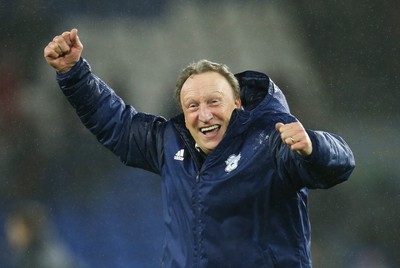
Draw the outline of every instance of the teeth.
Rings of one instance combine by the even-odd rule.
[[[216,129],[220,126],[217,125],[213,125],[213,126],[202,128],[200,129],[202,133]]]

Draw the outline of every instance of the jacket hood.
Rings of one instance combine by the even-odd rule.
[[[252,111],[258,107],[258,106],[262,106],[262,111],[269,113],[290,113],[290,110],[284,95],[277,85],[265,74],[260,72],[254,71],[246,71],[239,73],[235,74],[235,76],[239,82],[241,98],[243,107],[245,111]]]

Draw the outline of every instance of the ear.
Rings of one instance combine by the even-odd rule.
[[[241,98],[239,97],[237,97],[235,101],[235,104],[237,108],[241,108],[242,106],[241,102]]]

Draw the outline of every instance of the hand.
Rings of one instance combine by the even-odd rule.
[[[54,68],[60,73],[64,73],[68,71],[79,61],[83,48],[83,46],[79,39],[78,34],[77,36],[78,30],[73,28],[70,32],[66,31],[60,35],[54,37],[54,39],[45,47],[44,52],[44,56],[48,64]]]
[[[309,156],[312,152],[312,143],[306,131],[303,126],[300,122],[296,122],[287,124],[284,124],[279,122],[275,126],[276,129],[280,134],[282,141],[289,146],[292,150],[297,152],[302,156]]]

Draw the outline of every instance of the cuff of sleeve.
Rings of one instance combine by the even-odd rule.
[[[90,67],[88,63],[81,57],[77,63],[67,72],[63,73],[56,73],[56,78],[59,85],[61,89],[65,89],[75,84],[81,80],[83,76],[85,76],[89,71],[90,73]]]

